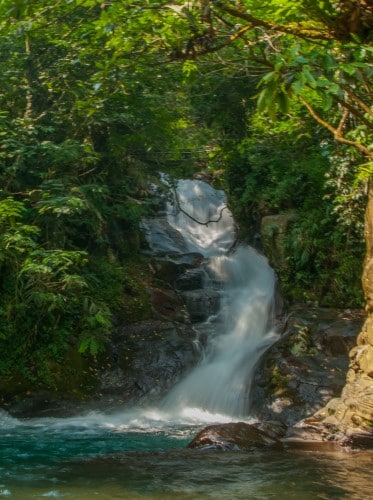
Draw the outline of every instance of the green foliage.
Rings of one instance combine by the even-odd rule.
[[[3,375],[8,375],[15,370],[19,371],[27,378],[38,376],[42,379],[47,357],[61,362],[69,343],[70,330],[78,320],[87,321],[87,316],[84,306],[84,298],[87,294],[87,284],[84,278],[84,268],[87,262],[87,255],[85,251],[54,249],[45,249],[39,244],[40,232],[38,227],[24,224],[23,219],[28,213],[23,203],[8,197],[0,202],[1,228],[0,248],[2,277],[1,283],[2,291],[0,303],[0,319],[2,358],[0,369]],[[93,324],[92,332],[96,333],[97,329]]]
[[[96,356],[104,347],[112,328],[112,314],[108,306],[104,303],[100,303],[94,302],[87,297],[86,297],[83,303],[83,315],[80,323],[81,333],[78,352],[82,353],[89,352],[92,356]]]
[[[354,181],[354,187],[357,188],[361,186],[362,185],[366,185],[369,181],[369,180],[373,178],[373,162],[369,162],[358,166],[357,174]]]
[[[127,294],[128,280],[120,262],[126,255],[138,252],[138,222],[149,207],[147,178],[155,162],[148,152],[175,148],[182,136],[175,136],[173,124],[179,119],[175,107],[170,111],[170,93],[164,71],[155,71],[132,56],[144,46],[140,28],[146,30],[156,13],[141,21],[131,12],[137,7],[115,3],[109,8],[101,8],[101,2],[4,2],[0,5],[0,41],[3,50],[0,59],[0,178],[3,189],[0,198],[0,349],[0,378],[16,374],[35,383],[54,385],[58,379],[57,366],[73,348],[85,356],[93,357],[100,354],[108,342],[116,314],[124,317],[123,296]],[[147,302],[143,289],[139,284],[131,300],[143,314]],[[122,23],[123,14],[128,21],[125,35],[117,45],[114,39],[114,24]]]
[[[232,208],[249,238],[260,231],[260,220],[265,215],[293,213],[295,217],[289,228],[281,251],[287,258],[286,264],[277,270],[280,276],[281,287],[287,301],[302,301],[329,306],[361,306],[363,301],[360,280],[364,250],[363,231],[364,191],[353,187],[355,167],[353,157],[349,157],[346,151],[335,149],[322,130],[315,130],[312,122],[306,121],[299,109],[293,108],[293,121],[259,122],[257,117],[251,120],[251,135],[237,143],[225,142],[222,149],[226,166],[224,177]],[[303,121],[301,133],[298,124]]]
[[[299,214],[288,238],[289,267],[282,278],[289,296],[305,295],[327,303],[359,304],[358,276],[362,254],[361,227],[364,183],[372,176],[371,165],[360,157],[369,151],[371,120],[369,94],[371,46],[363,24],[352,32],[345,22],[346,11],[341,2],[301,0],[246,0],[237,3],[195,1],[180,3],[134,1],[56,0],[17,1],[3,0],[0,4],[0,178],[2,189],[0,193],[0,377],[10,377],[14,372],[33,383],[58,384],[57,367],[71,351],[92,359],[103,351],[116,321],[138,320],[150,315],[146,290],[148,271],[137,255],[139,248],[139,220],[154,207],[148,181],[159,169],[183,176],[204,167],[228,189],[231,204],[249,233],[257,231],[261,215],[293,211]],[[335,148],[320,127],[325,125],[337,140],[343,140],[346,148]],[[316,116],[317,126],[307,119],[307,113]]]
[[[362,235],[357,229],[348,231],[342,226],[338,225],[335,214],[328,212],[328,205],[324,203],[317,210],[301,212],[289,231],[286,248],[288,257],[289,267],[282,276],[284,293],[293,301],[300,301],[327,306],[362,307],[363,300],[360,280],[364,250]]]
[[[364,248],[362,227],[364,203],[364,184],[371,179],[370,164],[363,161],[362,156],[371,157],[371,91],[369,82],[371,78],[369,35],[360,20],[351,21],[352,11],[342,3],[298,1],[264,2],[246,0],[237,4],[225,2],[207,2],[211,7],[210,17],[205,16],[205,31],[213,23],[215,36],[208,47],[196,46],[193,61],[201,61],[198,68],[206,80],[202,83],[194,76],[193,82],[196,98],[193,103],[217,133],[211,152],[210,171],[215,176],[219,176],[229,193],[231,207],[238,216],[240,224],[250,236],[259,231],[261,216],[281,213],[296,213],[297,217],[290,230],[284,252],[289,257],[280,277],[288,300],[304,300],[325,305],[362,305],[360,278]],[[330,139],[330,133],[345,147],[338,147]],[[207,103],[207,112],[201,107],[200,102]],[[253,113],[253,101],[257,104],[257,112]],[[221,89],[226,89],[227,99]]]

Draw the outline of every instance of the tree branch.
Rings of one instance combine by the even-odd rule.
[[[336,130],[336,131],[340,136],[343,132],[343,130],[347,120],[350,114],[351,113],[347,110],[345,110],[339,124],[337,129]]]
[[[303,97],[299,96],[300,99],[306,107],[312,117],[321,125],[330,131],[333,135],[335,140],[341,143],[354,147],[364,154],[368,158],[373,158],[373,152],[369,151],[369,149],[356,141],[350,140],[345,138],[342,134],[342,130],[340,130],[340,125],[338,128],[334,128],[331,124],[322,119],[316,112],[314,109]]]
[[[246,12],[243,12],[231,6],[222,4],[221,2],[215,2],[217,8],[235,17],[246,21],[255,27],[263,27],[275,31],[294,35],[300,37],[310,39],[324,40],[327,41],[333,38],[331,34],[326,31],[304,28],[300,26],[295,26],[291,25],[287,26],[280,25],[269,21],[264,21],[263,19],[259,19]]]
[[[353,101],[361,107],[365,112],[367,114],[373,117],[373,112],[371,108],[349,88],[343,85],[343,89]]]
[[[346,110],[348,110],[351,114],[357,118],[369,128],[373,128],[373,123],[366,118],[365,118],[363,114],[361,113],[353,106],[345,100],[342,99],[335,95],[332,95],[333,99],[342,107]]]

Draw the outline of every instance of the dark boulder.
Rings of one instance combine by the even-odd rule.
[[[188,270],[183,274],[176,280],[176,289],[186,291],[199,289],[203,288],[204,278],[205,278],[205,274],[204,270],[200,268],[201,269],[192,269]]]
[[[212,315],[217,314],[220,306],[220,294],[218,291],[211,289],[202,289],[198,290],[188,291],[182,293],[183,298],[184,298],[191,322],[194,323],[205,321]]]
[[[363,320],[363,310],[342,310],[322,308],[294,307],[286,321],[284,334],[279,341],[267,351],[257,372],[252,395],[252,411],[259,420],[278,420],[288,426],[292,426],[301,420],[318,411],[332,399],[339,395],[345,383],[349,360],[348,354],[349,346],[355,341]]]
[[[217,424],[209,426],[200,431],[194,439],[189,443],[188,448],[206,449],[210,449],[226,451],[249,451],[253,449],[260,448],[274,447],[281,446],[279,440],[275,437],[276,431],[271,434],[260,429],[256,426],[242,422],[237,423]]]

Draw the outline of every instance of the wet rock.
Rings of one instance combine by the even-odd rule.
[[[141,226],[144,232],[147,241],[151,248],[152,254],[187,253],[188,251],[185,241],[181,233],[171,226],[168,222],[166,217],[162,218],[158,216],[153,218],[149,218],[143,219]]]
[[[160,320],[146,320],[122,326],[113,332],[112,339],[106,355],[88,368],[94,382],[91,388],[84,387],[84,393],[70,394],[59,394],[52,391],[37,391],[22,393],[7,400],[2,406],[12,415],[18,417],[37,417],[42,416],[65,417],[91,410],[111,411],[122,407],[148,403],[157,400],[178,381],[183,374],[198,362],[202,353],[196,348],[194,332],[190,330],[188,326]]]
[[[81,400],[64,399],[62,395],[56,394],[50,391],[38,390],[34,391],[27,391],[11,398],[4,406],[7,412],[14,417],[21,418],[46,417],[68,417],[80,412],[83,407]]]
[[[349,446],[352,448],[360,448],[373,449],[373,431],[365,431],[359,428],[360,429],[347,429],[345,434],[341,442],[345,446]]]
[[[154,313],[168,320],[178,322],[187,322],[187,317],[184,302],[181,297],[172,290],[159,289],[151,288],[149,291],[151,299],[151,306]]]
[[[207,320],[210,316],[215,314],[219,311],[220,303],[220,295],[218,291],[205,288],[207,289],[203,289],[183,292],[182,295],[185,301],[187,309],[188,310],[191,322],[195,323]]]
[[[373,410],[372,404],[373,396],[373,387],[371,381],[366,377],[356,377],[353,382],[348,381],[342,392],[342,397],[338,398],[334,398],[312,416],[300,421],[296,427],[307,433],[312,428],[313,432],[317,433],[325,440],[334,441],[338,441],[344,446],[373,448],[373,422],[372,418]]]
[[[278,420],[288,426],[292,426],[319,410],[331,400],[339,395],[344,385],[349,362],[348,353],[348,346],[356,342],[356,337],[363,321],[363,312],[321,308],[297,308],[292,310],[288,319],[284,334],[278,343],[268,351],[257,374],[253,397],[253,408],[258,418],[264,420]]]
[[[197,289],[201,289],[203,286],[205,276],[205,272],[201,269],[193,269],[189,270],[177,278],[175,285],[178,290],[187,291],[195,290]]]
[[[129,325],[123,325],[114,336],[109,355],[112,359],[109,369],[99,374],[101,387],[101,391],[132,403],[142,400],[154,400],[170,388],[190,367],[195,365],[200,357],[200,352],[196,349],[194,332],[186,325],[176,325],[171,322],[152,320]],[[121,387],[107,375],[113,373],[114,366],[121,369]],[[109,379],[115,383],[108,384]]]
[[[358,315],[352,311],[348,310],[339,314],[335,320],[321,320],[319,327],[320,332],[322,332],[322,343],[324,346],[327,353],[333,356],[348,355],[349,351],[356,345],[357,332],[362,324],[362,318],[361,314]]]
[[[157,258],[153,258],[150,262],[150,266],[153,271],[154,277],[157,281],[165,285],[165,286],[175,288],[178,280],[185,274],[190,272],[197,271],[197,269],[201,264],[203,260],[203,256],[198,253],[187,253],[185,254],[170,254]],[[196,287],[200,289],[200,286]]]
[[[260,421],[253,424],[252,425],[256,428],[262,431],[266,434],[271,438],[277,440],[284,438],[286,434],[288,429],[286,425],[278,421]]]
[[[345,385],[339,398],[329,403],[312,417],[318,422],[319,431],[327,434],[327,439],[338,439],[352,445],[373,447],[373,183],[368,186],[368,201],[365,216],[365,222],[364,233],[366,245],[366,253],[363,270],[362,281],[366,304],[365,308],[366,314],[366,319],[357,339],[357,345],[350,352],[350,362]]]
[[[175,284],[179,276],[184,273],[189,266],[188,264],[175,262],[167,258],[168,259],[152,259],[151,264],[150,264],[153,271],[155,280],[162,284],[164,284],[169,287],[174,287]]]
[[[280,446],[279,440],[272,435],[252,425],[242,422],[237,423],[217,424],[206,427],[188,444],[188,448],[206,449],[228,451],[249,451],[256,448],[262,448]]]

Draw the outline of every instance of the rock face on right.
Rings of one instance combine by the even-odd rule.
[[[350,352],[350,362],[345,385],[340,397],[331,400],[327,405],[312,416],[300,422],[298,426],[304,433],[318,431],[328,440],[337,440],[350,445],[373,447],[373,185],[371,181],[365,220],[365,229],[364,233],[367,249],[363,273],[362,281],[366,302],[366,319],[362,329],[357,339],[357,344]]]
[[[344,444],[373,447],[373,181],[369,186],[364,233],[366,244],[366,254],[363,271],[362,282],[365,298],[365,319],[356,338],[356,323],[351,334],[341,334],[341,330],[330,325],[314,330],[312,323],[306,316],[298,325],[298,332],[295,332],[296,343],[290,338],[276,351],[276,345],[272,354],[272,379],[269,386],[269,395],[260,391],[261,384],[264,388],[271,370],[262,370],[258,380],[259,388],[254,396],[258,400],[264,397],[264,402],[259,409],[259,413],[262,418],[278,418],[287,425],[294,426],[294,434],[305,439],[314,439],[316,435],[320,439],[337,441]],[[263,245],[273,265],[280,276],[286,265],[286,257],[283,250],[283,236],[293,221],[293,216],[289,217],[272,216],[263,218],[261,231]],[[274,398],[271,392],[271,385],[283,393]],[[343,314],[343,319],[352,325],[352,316]],[[312,361],[316,361],[315,367],[310,366]],[[262,384],[259,378],[265,375]],[[321,338],[317,330],[324,333]],[[347,370],[347,378],[343,377]]]
[[[370,182],[369,196],[365,218],[365,229],[364,233],[367,249],[362,279],[363,288],[365,296],[367,317],[363,327],[357,339],[357,344],[350,352],[350,363],[345,386],[340,397],[329,402],[326,407],[319,411],[312,417],[302,422],[303,426],[321,427],[322,431],[328,439],[338,439],[348,443],[373,447],[373,183]]]

